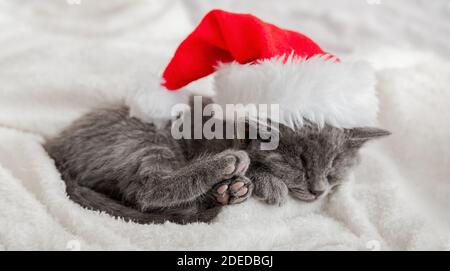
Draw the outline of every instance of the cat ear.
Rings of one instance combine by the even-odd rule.
[[[350,147],[353,147],[358,148],[368,141],[374,139],[381,137],[387,136],[391,134],[389,131],[383,129],[372,127],[359,127],[357,128],[348,129],[348,135],[349,135],[348,139],[348,143]]]

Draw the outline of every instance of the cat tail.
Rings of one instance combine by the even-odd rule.
[[[193,213],[187,214],[159,214],[145,213],[124,205],[118,201],[111,198],[103,194],[97,192],[87,187],[79,185],[75,183],[66,183],[66,191],[70,199],[82,206],[88,209],[104,212],[114,217],[124,219],[124,220],[142,224],[161,224],[168,221],[180,224],[184,224],[198,222],[210,222],[218,213],[218,207],[213,207],[194,214]]]

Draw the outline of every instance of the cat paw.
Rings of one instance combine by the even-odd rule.
[[[245,151],[239,151],[232,150],[226,151],[221,153],[223,163],[223,179],[230,179],[236,176],[241,176],[245,174],[250,164],[250,159],[248,155]]]
[[[228,205],[241,203],[251,196],[253,189],[253,185],[251,181],[247,178],[243,176],[236,177],[236,178],[224,181],[220,183],[213,187],[212,192],[214,198],[215,198],[216,202],[222,205]]]
[[[255,184],[255,188],[253,192],[253,196],[257,199],[262,201],[270,205],[274,205],[281,206],[285,204],[287,200],[289,192],[288,187],[283,183],[273,182],[269,182],[262,185],[260,184]]]

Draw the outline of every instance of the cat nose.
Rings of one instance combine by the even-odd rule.
[[[316,196],[317,197],[321,196],[323,194],[327,191],[328,185],[325,181],[317,181],[313,183],[312,182],[310,189],[310,193]]]
[[[325,193],[325,190],[316,190],[312,189],[310,190],[311,194],[312,194],[317,197],[318,197]]]

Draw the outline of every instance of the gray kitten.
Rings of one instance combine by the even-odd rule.
[[[281,125],[279,147],[272,151],[258,151],[258,142],[253,140],[253,145],[248,150],[251,160],[251,165],[246,175],[251,179],[255,186],[253,193],[254,196],[268,203],[281,205],[286,201],[288,194],[300,200],[310,202],[326,195],[344,181],[350,172],[351,168],[358,163],[358,151],[363,144],[372,139],[389,135],[388,131],[376,128],[366,127],[347,129],[342,129],[327,125],[320,128],[316,125],[309,123],[296,131]]]
[[[223,206],[242,202],[252,195],[270,204],[283,204],[289,195],[304,201],[312,201],[324,195],[344,180],[350,169],[357,162],[357,151],[364,143],[373,138],[388,135],[387,131],[375,128],[340,129],[328,125],[320,128],[310,123],[295,131],[281,125],[279,147],[272,151],[263,151],[258,147],[262,140],[175,140],[171,135],[170,125],[158,130],[154,125],[130,117],[126,107],[97,110],[84,116],[62,132],[59,136],[46,142],[45,148],[53,159],[65,182],[67,193],[71,199],[86,208],[103,211],[113,216],[140,223],[162,223],[169,221],[182,224],[196,222],[210,222],[219,212]]]

